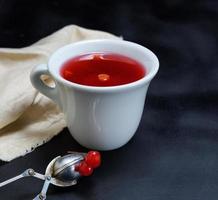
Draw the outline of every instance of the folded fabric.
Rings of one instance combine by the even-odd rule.
[[[0,160],[9,161],[17,157],[24,155],[39,146],[48,141],[62,130],[66,125],[63,114],[55,104],[49,99],[34,89],[30,82],[29,76],[33,67],[39,64],[47,62],[50,55],[57,49],[67,44],[76,42],[81,40],[110,38],[111,39],[119,39],[111,34],[99,31],[90,30],[73,25],[70,25],[60,30],[28,47],[18,49],[0,48]]]

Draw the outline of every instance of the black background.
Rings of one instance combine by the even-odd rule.
[[[23,47],[29,45],[59,29],[66,25],[75,24],[88,28],[107,31],[131,41],[139,43],[154,51],[160,60],[160,69],[156,77],[151,84],[148,93],[143,117],[137,132],[133,139],[125,146],[117,150],[103,153],[103,165],[90,177],[81,179],[78,185],[70,188],[59,188],[51,186],[48,193],[48,199],[73,199],[124,200],[129,199],[142,200],[218,200],[218,74],[217,59],[218,49],[217,45],[218,25],[218,1],[208,0],[190,1],[186,0],[118,1],[98,1],[88,0],[66,1],[62,0],[38,1],[0,0],[0,47]],[[7,163],[1,162],[0,171],[0,182],[17,174],[29,167],[43,173],[49,161],[55,156],[65,154],[67,150],[82,151],[88,151],[75,143],[66,128],[62,133],[51,141],[26,156]],[[23,200],[32,198],[41,190],[42,182],[32,178],[26,178],[0,189],[0,199],[11,200]]]

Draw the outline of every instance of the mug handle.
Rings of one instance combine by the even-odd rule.
[[[43,94],[51,99],[60,106],[59,103],[58,92],[56,86],[53,88],[48,86],[41,80],[41,76],[44,75],[46,75],[51,76],[49,72],[46,64],[41,64],[31,70],[30,78],[32,85]]]

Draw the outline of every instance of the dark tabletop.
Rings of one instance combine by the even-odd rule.
[[[59,188],[51,186],[48,193],[48,199],[79,200],[129,200],[218,200],[218,68],[217,64],[218,46],[217,36],[218,32],[218,1],[212,0],[201,0],[195,1],[185,0],[115,1],[98,1],[88,0],[62,1],[52,0],[46,1],[0,0],[0,47],[24,47],[66,25],[75,24],[88,28],[107,31],[117,35],[122,35],[125,39],[139,43],[147,47],[156,53],[160,61],[160,69],[156,77],[152,82],[148,92],[142,120],[134,138],[125,146],[117,150],[102,153],[103,159],[102,167],[97,170],[93,176],[81,179],[77,186],[66,188]],[[44,145],[24,157],[16,159],[9,163],[1,162],[0,171],[0,182],[17,174],[27,168],[31,167],[42,174],[50,160],[55,156],[65,154],[68,150],[79,151],[88,151],[76,143],[70,135],[66,128],[62,133]],[[9,200],[27,200],[33,198],[40,190],[42,186],[42,181],[31,178],[26,178],[0,189],[0,199]]]

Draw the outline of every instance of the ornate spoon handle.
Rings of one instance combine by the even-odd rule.
[[[39,194],[32,200],[45,200],[46,199],[46,195],[49,185],[51,181],[51,176],[47,176],[44,183],[43,187],[40,193],[41,194]]]
[[[21,174],[5,181],[1,183],[0,182],[0,187],[2,187],[8,184],[18,180],[22,178],[31,176],[34,177],[38,178],[42,180],[45,180],[45,176],[36,172],[32,169],[28,169],[26,170]]]

